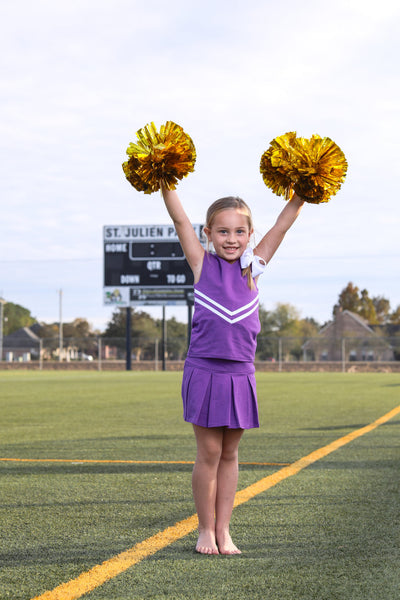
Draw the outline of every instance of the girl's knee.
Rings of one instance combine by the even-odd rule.
[[[218,463],[220,459],[222,450],[221,445],[213,442],[210,443],[198,445],[197,450],[197,458],[203,462],[205,462],[209,464]]]
[[[238,447],[233,447],[229,446],[227,447],[223,447],[222,450],[220,459],[221,461],[232,462],[237,462],[238,460]]]

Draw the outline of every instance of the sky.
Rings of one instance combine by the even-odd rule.
[[[192,223],[203,223],[207,207],[220,196],[240,195],[252,208],[257,240],[272,226],[286,202],[266,188],[259,171],[260,157],[275,137],[291,130],[306,138],[315,133],[332,138],[344,152],[349,163],[347,178],[340,191],[327,204],[306,205],[259,282],[262,306],[272,311],[278,302],[295,305],[302,317],[312,317],[321,323],[328,321],[340,293],[350,281],[373,296],[387,297],[393,310],[400,304],[399,249],[400,215],[396,182],[400,161],[400,113],[399,47],[400,3],[396,0],[336,0],[280,0],[201,0],[146,0],[2,0],[0,7],[0,297],[28,308],[38,321],[58,322],[62,297],[62,320],[86,318],[93,327],[103,331],[114,309],[103,305],[103,225],[161,224],[170,222],[160,195],[139,193],[126,181],[121,167],[128,144],[136,139],[136,131],[152,121],[158,126],[170,120],[180,124],[193,140],[197,154],[195,170],[179,184],[178,192]],[[185,322],[187,308],[167,306],[166,314]],[[159,319],[163,310],[158,307],[142,307]]]

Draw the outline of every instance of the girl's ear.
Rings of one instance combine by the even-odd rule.
[[[207,227],[204,227],[203,230],[204,233],[206,234],[208,241],[211,241],[211,229]]]

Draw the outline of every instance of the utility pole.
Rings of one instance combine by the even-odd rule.
[[[62,361],[63,341],[63,333],[62,312],[62,289],[60,289],[59,292],[59,359],[60,363]]]
[[[2,361],[3,353],[3,333],[4,305],[6,304],[6,300],[1,297],[0,298],[0,361]]]

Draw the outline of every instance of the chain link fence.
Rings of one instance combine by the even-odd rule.
[[[288,363],[338,363],[345,365],[352,363],[369,362],[376,363],[400,361],[400,337],[349,337],[337,338],[320,336],[309,338],[266,336],[259,335],[256,361],[261,362],[277,363],[281,365]],[[81,338],[64,338],[61,345],[58,337],[41,339],[10,346],[4,345],[1,360],[11,366],[16,363],[36,363],[41,369],[56,362],[80,365],[92,363],[91,368],[104,368],[106,364],[127,362],[125,338],[106,338],[97,336]],[[131,361],[133,365],[157,369],[165,367],[166,362],[179,364],[185,359],[187,348],[187,337],[170,337],[164,341],[158,338],[132,337],[131,344]]]

